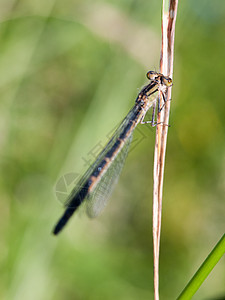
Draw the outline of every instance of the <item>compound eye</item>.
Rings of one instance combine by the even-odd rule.
[[[149,80],[155,80],[156,77],[158,77],[158,73],[153,71],[149,71],[146,75]]]
[[[172,85],[172,79],[170,78],[167,79],[167,84],[165,85],[170,86]]]
[[[172,79],[169,77],[165,77],[164,76],[163,81],[162,83],[168,87],[172,86]]]

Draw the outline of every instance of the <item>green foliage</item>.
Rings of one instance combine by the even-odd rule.
[[[153,299],[151,227],[151,208],[154,129],[139,125],[135,135],[136,143],[129,156],[120,180],[110,202],[102,216],[95,220],[89,220],[84,216],[76,215],[59,237],[55,238],[50,234],[53,226],[63,209],[55,194],[54,188],[58,179],[64,174],[72,172],[80,173],[86,168],[83,158],[90,159],[93,148],[103,146],[109,133],[121,120],[133,104],[138,91],[146,81],[145,72],[158,67],[158,59],[148,51],[149,47],[160,55],[160,1],[66,1],[20,1],[15,4],[12,0],[0,3],[1,18],[0,35],[0,104],[1,148],[0,189],[1,193],[0,210],[0,258],[1,266],[0,299]],[[165,175],[160,269],[161,273],[160,291],[162,299],[174,299],[179,293],[201,262],[224,231],[224,186],[225,163],[224,155],[225,103],[225,63],[224,16],[220,1],[214,1],[213,9],[205,12],[206,6],[202,0],[196,8],[194,1],[180,1],[176,27],[174,81]],[[217,266],[196,295],[196,299],[219,297],[224,294],[224,259]],[[108,26],[109,12],[115,17],[114,26]],[[105,12],[96,18],[98,11]],[[100,21],[106,26],[97,26]]]

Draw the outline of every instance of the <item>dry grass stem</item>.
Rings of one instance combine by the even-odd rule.
[[[154,266],[154,299],[159,300],[159,254],[160,242],[161,220],[162,198],[164,169],[168,126],[164,125],[158,125],[156,132],[154,164],[154,175],[153,198],[153,244]],[[174,47],[175,25],[177,12],[178,0],[163,0],[162,23],[162,44],[161,48],[160,71],[162,74],[170,76],[172,79],[173,69]],[[158,123],[169,124],[170,101],[167,101],[164,109],[158,114],[157,121]],[[171,88],[169,88],[165,95],[167,100],[171,98]]]

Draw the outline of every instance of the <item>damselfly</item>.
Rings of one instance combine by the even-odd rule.
[[[164,93],[168,87],[172,86],[172,79],[157,72],[149,71],[146,76],[151,82],[143,88],[137,96],[134,107],[129,111],[127,115],[115,131],[112,137],[95,161],[89,168],[81,178],[76,186],[70,194],[66,202],[66,208],[64,213],[56,225],[53,232],[55,235],[60,232],[77,209],[81,206],[82,203],[86,202],[87,206],[86,210],[89,217],[96,217],[102,210],[105,206],[114,186],[117,181],[125,161],[132,138],[132,134],[138,123],[150,123],[154,126],[155,125],[154,120],[155,108],[157,100],[156,92],[161,93],[164,101],[166,101]],[[153,105],[153,116],[152,121],[146,122],[143,121],[146,113]]]

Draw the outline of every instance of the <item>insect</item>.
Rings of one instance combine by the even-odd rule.
[[[67,223],[76,210],[80,207],[82,203],[86,202],[86,211],[89,217],[96,217],[106,205],[110,195],[117,181],[125,161],[132,138],[132,134],[138,123],[151,123],[152,126],[156,125],[155,120],[155,108],[158,97],[157,97],[156,92],[161,93],[165,104],[166,100],[164,94],[167,88],[172,86],[172,79],[169,77],[157,72],[149,71],[146,76],[150,81],[139,93],[133,107],[128,113],[114,133],[112,137],[95,161],[84,174],[70,194],[66,202],[66,207],[64,213],[57,223],[53,231],[56,236],[59,233]],[[152,120],[145,122],[144,118],[150,107],[153,107],[153,113]]]

